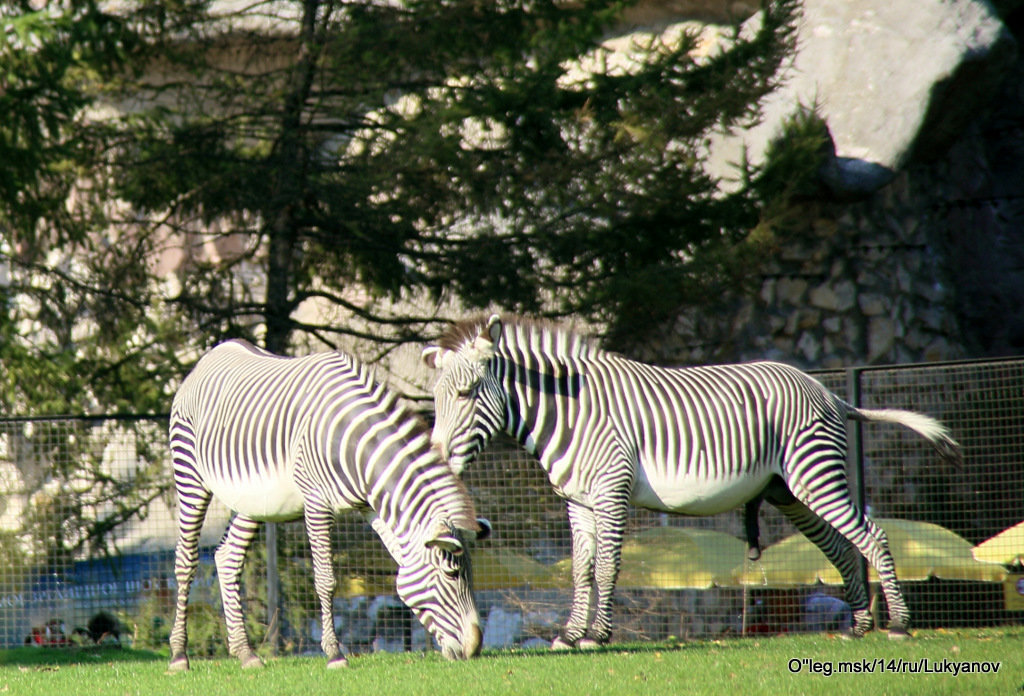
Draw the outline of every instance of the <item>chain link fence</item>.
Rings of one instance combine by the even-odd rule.
[[[0,419],[0,647],[88,644],[115,640],[141,648],[164,648],[173,614],[174,495],[168,470],[165,417]],[[921,438],[894,425],[851,426],[850,477],[869,512],[887,529],[915,628],[1019,624],[1024,618],[1017,583],[1021,566],[975,563],[971,547],[1024,520],[1024,359],[883,368],[865,368],[815,373],[830,389],[863,406],[915,409],[944,420],[965,449],[961,469],[944,464]],[[616,593],[615,640],[645,640],[841,629],[849,619],[838,577],[825,560],[801,547],[795,531],[769,504],[759,514],[763,555],[758,562],[747,561],[739,511],[708,518],[685,518],[635,509],[630,512],[622,572]],[[546,646],[566,619],[570,601],[570,539],[564,504],[552,491],[541,469],[511,441],[497,441],[463,476],[481,514],[493,522],[493,536],[474,550],[474,580],[486,647]],[[395,565],[361,515],[341,516],[334,533],[335,567],[339,582],[334,608],[339,635],[350,652],[427,649],[430,639],[393,593]],[[248,629],[255,644],[295,654],[319,652],[318,606],[312,584],[312,566],[301,522],[276,526],[276,563],[269,564],[265,533],[249,553],[243,581]],[[205,526],[200,570],[190,603],[190,650],[195,656],[227,653],[212,553],[230,513],[215,503]],[[884,626],[884,602],[874,603]]]

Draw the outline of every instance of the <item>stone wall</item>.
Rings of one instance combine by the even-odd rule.
[[[950,269],[936,231],[913,194],[909,173],[903,173],[870,201],[851,205],[810,203],[803,206],[804,229],[774,250],[759,271],[756,289],[747,295],[723,299],[722,305],[680,315],[673,328],[645,345],[632,347],[630,353],[661,364],[678,364],[773,359],[808,368],[943,360],[967,357],[971,353],[961,339]]]

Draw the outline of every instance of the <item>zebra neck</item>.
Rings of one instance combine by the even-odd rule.
[[[576,366],[546,361],[542,369],[529,368],[510,363],[505,381],[508,398],[506,414],[506,431],[512,436],[529,452],[544,461],[563,449],[579,411],[579,400],[585,377]]]
[[[388,476],[382,476],[372,482],[368,503],[376,514],[370,523],[386,545],[410,542],[414,536],[431,528],[431,522],[448,521],[462,528],[475,529],[475,513],[463,486],[434,451],[427,449],[405,460],[398,466],[392,466]],[[397,560],[396,551],[389,547],[389,551]]]

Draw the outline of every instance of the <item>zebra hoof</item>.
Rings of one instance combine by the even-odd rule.
[[[559,635],[552,642],[550,649],[553,651],[564,651],[571,650],[575,647],[573,643],[568,642]]]
[[[189,671],[190,667],[188,657],[183,654],[172,658],[172,659],[168,666],[168,673],[174,673]]]
[[[348,667],[348,662],[347,658],[343,655],[338,654],[338,656],[331,658],[327,661],[327,669],[336,669]]]
[[[899,641],[906,640],[911,638],[909,631],[904,627],[889,627],[888,632],[888,637],[890,640]]]
[[[264,665],[263,661],[254,653],[250,653],[249,655],[241,658],[241,667],[243,670],[256,669],[262,668]]]

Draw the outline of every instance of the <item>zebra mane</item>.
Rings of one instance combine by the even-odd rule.
[[[450,521],[456,528],[469,530],[480,531],[480,526],[477,520],[477,515],[474,501],[465,483],[449,469],[449,472],[456,488],[460,493],[460,499],[463,503],[462,509],[451,511],[452,517]],[[442,460],[442,465],[448,469],[447,463]]]
[[[557,359],[566,358],[578,359],[594,356],[603,351],[594,339],[576,332],[570,327],[550,320],[503,313],[501,317],[503,329],[503,342],[495,348],[499,354],[508,354],[513,350],[520,353],[527,350],[535,354]],[[438,346],[456,352],[479,335],[488,322],[488,315],[480,315],[454,324],[438,339]]]

